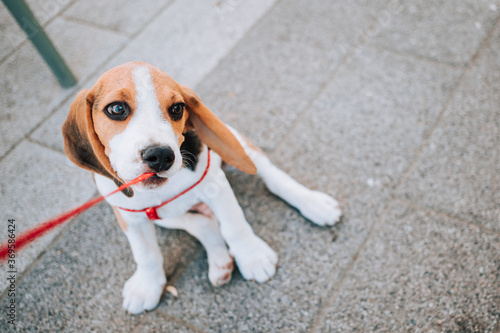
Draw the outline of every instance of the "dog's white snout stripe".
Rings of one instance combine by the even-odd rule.
[[[136,108],[129,123],[124,131],[111,139],[109,144],[110,148],[110,153],[109,158],[118,175],[124,179],[132,179],[136,177],[147,169],[152,168],[156,171],[168,170],[173,173],[182,167],[182,160],[178,144],[178,139],[169,121],[163,116],[153,81],[148,68],[143,66],[139,66],[131,72],[136,91]],[[143,159],[143,151],[152,146],[168,147],[169,151],[165,151],[157,156],[160,160],[163,156],[163,162],[168,163],[168,169],[163,164],[151,166],[149,162]],[[157,166],[162,169],[156,169]]]

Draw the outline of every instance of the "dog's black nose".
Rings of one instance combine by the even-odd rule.
[[[157,172],[163,171],[164,170],[168,170],[173,164],[175,159],[175,155],[173,151],[170,147],[155,146],[151,146],[142,150],[142,157],[143,161],[147,163],[150,168]]]

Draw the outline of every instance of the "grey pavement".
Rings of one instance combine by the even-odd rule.
[[[49,332],[500,332],[500,0],[431,1],[381,0],[332,1],[228,0],[201,2],[190,0],[132,2],[84,0],[31,0],[27,2],[79,80],[77,86],[63,90],[5,8],[0,4],[0,206],[3,229],[0,242],[7,241],[7,219],[15,219],[17,234],[94,197],[97,193],[90,174],[72,165],[64,155],[60,130],[71,102],[81,88],[90,88],[103,71],[129,60],[148,61],[166,72],[179,82],[192,87],[211,109],[265,150],[277,165],[307,186],[331,194],[340,201],[344,214],[342,221],[332,228],[319,228],[267,191],[261,180],[232,169],[226,173],[253,229],[279,254],[280,262],[275,278],[263,285],[244,280],[236,270],[230,284],[216,289],[209,284],[207,257],[200,243],[184,232],[157,228],[169,284],[178,288],[178,298],[166,292],[156,310],[136,316],[127,315],[121,307],[121,288],[136,268],[129,247],[107,203],[99,204],[19,252],[16,258],[16,329],[9,324],[5,307],[10,303],[7,264],[0,265],[0,331]]]

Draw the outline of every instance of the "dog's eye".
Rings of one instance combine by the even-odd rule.
[[[174,121],[179,120],[182,118],[185,104],[183,103],[176,103],[169,108],[169,113],[171,117]]]
[[[113,120],[117,120],[121,121],[126,119],[130,113],[130,110],[127,104],[122,102],[114,102],[116,103],[112,103],[105,107],[105,112],[108,117]]]

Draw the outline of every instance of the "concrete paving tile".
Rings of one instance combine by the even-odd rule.
[[[9,156],[0,163],[0,169],[3,176],[0,182],[0,210],[3,214],[2,219],[16,219],[16,236],[38,224],[69,209],[74,208],[77,204],[82,203],[91,198],[96,191],[89,174],[71,165],[65,156],[61,154],[32,143],[23,141]],[[17,267],[19,272],[23,272],[48,245],[59,231],[55,231],[48,234],[22,250],[17,257]],[[2,231],[0,241],[3,245],[7,240],[7,233]],[[4,290],[7,285],[6,279],[0,279],[0,290]],[[6,271],[4,263],[1,270]]]
[[[0,92],[0,105],[2,105],[2,112],[0,116],[0,156],[2,156],[49,114],[71,91],[70,89],[62,89],[50,70],[30,43],[26,43],[15,54],[0,65]]]
[[[227,122],[238,128],[261,147],[269,150],[273,149],[290,127],[297,116],[310,108],[310,104],[344,57],[356,47],[358,38],[369,26],[374,17],[385,5],[385,1],[358,1],[354,2],[340,1],[299,1],[289,2],[285,1],[277,4],[256,26],[245,38],[200,85],[196,92],[210,108]]]
[[[439,61],[457,65],[466,65],[474,54],[495,23],[500,13],[500,1],[496,0],[477,1],[471,0],[457,2],[452,0],[440,1],[433,0],[417,2],[409,0],[393,0],[390,4],[385,14],[379,22],[378,29],[374,29],[374,33],[371,42],[389,48],[404,52],[412,53],[435,59]]]
[[[74,22],[61,18],[57,18],[47,26],[46,30],[61,54],[77,78],[81,80],[85,79],[111,56],[117,52],[129,39],[128,38],[113,32]]]
[[[15,47],[19,45],[26,39],[26,35],[20,27],[7,9],[3,4],[0,8],[0,61],[13,51]]]
[[[158,315],[153,312],[136,316],[127,315],[121,306],[122,298],[121,294],[124,283],[134,272],[135,266],[126,238],[118,226],[110,206],[105,203],[101,203],[75,219],[69,227],[63,238],[43,255],[33,268],[17,286],[18,291],[17,306],[17,320],[20,326],[27,331],[56,332],[130,332],[144,320],[153,322]],[[183,232],[162,229],[158,229],[159,243],[165,255],[167,276],[186,264],[186,260],[199,250],[198,244],[190,236]],[[2,305],[7,304],[8,298],[4,298]],[[0,325],[6,325],[3,320]]]
[[[180,83],[190,86],[194,86],[208,73],[214,68],[217,64],[245,34],[260,17],[266,13],[276,0],[261,0],[249,2],[235,1],[222,1],[219,6],[215,6],[213,2],[200,2],[193,0],[186,1],[176,1],[162,13],[128,45],[126,49],[114,58],[108,66],[110,68],[128,61],[136,60],[149,62],[163,70]]]
[[[185,326],[163,315],[159,311],[155,311],[145,320],[143,324],[139,326],[135,329],[134,333],[143,333],[164,332],[187,333],[195,333],[204,332],[196,328],[193,328]]]
[[[26,0],[26,2],[37,19],[41,25],[44,25],[63,11],[76,0]]]
[[[117,0],[98,2],[90,1],[76,1],[68,10],[64,12],[64,16],[86,22],[118,31],[131,35],[135,33],[146,23],[173,0],[168,1],[160,0],[141,2],[125,2]]]
[[[354,193],[352,198],[347,196],[348,203],[344,204],[345,217],[342,223],[332,228],[325,228],[316,226],[302,218],[298,212],[269,193],[259,179],[236,171],[230,171],[228,175],[247,218],[257,235],[263,238],[279,255],[279,265],[276,275],[271,281],[263,284],[243,280],[239,272],[235,272],[229,284],[219,288],[213,288],[208,281],[208,267],[206,253],[202,253],[182,276],[176,286],[179,292],[179,299],[170,298],[160,306],[158,310],[187,321],[208,332],[305,332],[309,328],[321,305],[326,299],[329,290],[339,282],[340,277],[367,233],[367,227],[375,221],[384,203],[384,200],[372,200],[373,194]],[[329,186],[329,193],[334,189]]]
[[[500,99],[500,52],[500,29],[498,29],[492,40],[492,44],[488,46],[456,94],[446,111],[443,120],[436,129],[429,142],[423,149],[421,156],[408,179],[401,188],[398,195],[421,204],[479,224],[488,228],[500,231],[500,157],[498,148],[500,144],[500,115],[499,111]]]
[[[366,48],[353,56],[350,62],[341,68],[334,79],[325,89],[321,96],[308,107],[309,111],[273,155],[281,167],[303,182],[321,187],[330,181],[342,193],[355,185],[365,189],[372,188],[387,194],[399,181],[403,172],[409,167],[416,150],[422,142],[425,133],[435,123],[447,97],[457,82],[461,71],[447,66],[400,56],[389,52]]]
[[[70,108],[70,106],[79,91],[79,90],[74,92],[60,108],[46,120],[44,121],[42,125],[33,132],[30,136],[31,139],[42,144],[59,151],[64,153],[64,145],[62,133],[62,126],[65,121]]]
[[[496,324],[500,321],[499,298],[500,235],[496,234],[484,234],[479,228],[432,213],[428,213],[413,209],[396,202],[383,220],[378,229],[366,246],[336,298],[316,332],[356,331],[363,332],[373,331],[394,332],[493,332]]]

